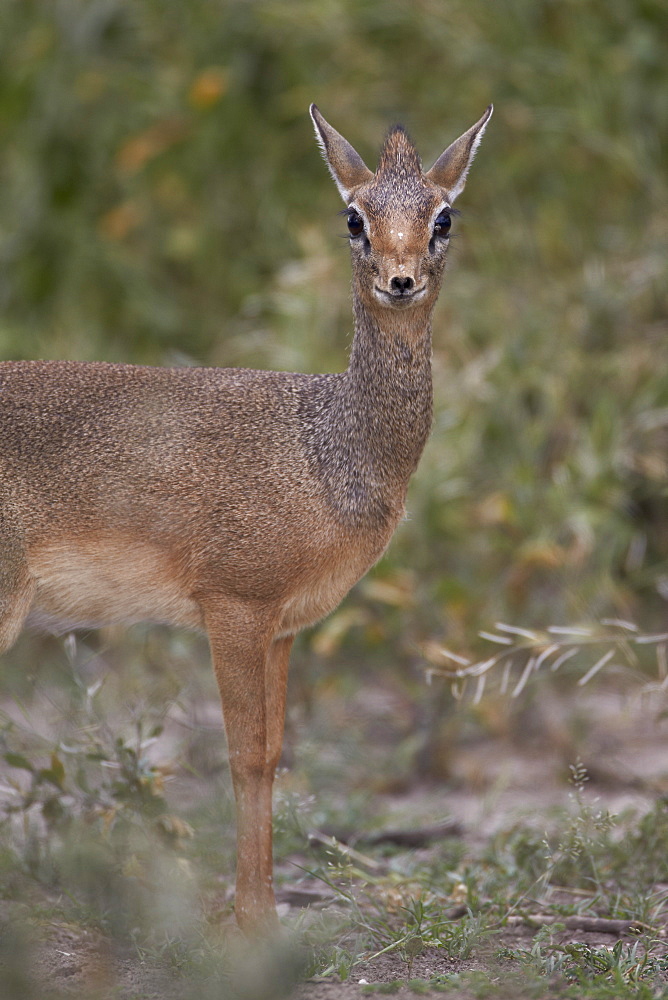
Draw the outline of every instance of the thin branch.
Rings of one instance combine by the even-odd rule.
[[[648,693],[668,690],[668,633],[642,634],[637,625],[623,619],[609,618],[586,626],[549,626],[543,631],[526,629],[500,622],[495,623],[496,632],[481,630],[478,637],[505,648],[490,657],[476,661],[431,642],[423,644],[422,653],[431,665],[426,670],[428,683],[436,676],[447,678],[451,683],[453,696],[459,700],[465,695],[467,678],[477,678],[473,694],[473,703],[478,705],[484,694],[489,674],[502,666],[499,689],[505,695],[511,687],[513,673],[520,658],[525,661],[511,691],[512,698],[518,697],[526,686],[532,674],[547,666],[554,672],[589,646],[609,647],[578,680],[578,686],[583,687],[605,668],[623,670],[641,684]],[[658,682],[652,684],[642,672],[634,647],[645,647],[656,645]],[[610,666],[616,652],[625,663]],[[454,667],[444,664],[443,660],[449,661]]]
[[[538,914],[515,915],[507,917],[507,924],[512,926],[523,925],[534,927],[548,926],[557,923],[564,924],[567,929],[602,933],[618,936],[630,932],[641,933],[649,931],[654,933],[657,929],[636,920],[613,919],[591,916],[575,915],[565,916],[538,913]]]

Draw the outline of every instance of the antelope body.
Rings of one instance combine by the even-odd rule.
[[[403,513],[406,490],[430,430],[432,405],[430,320],[445,264],[452,202],[460,192],[491,111],[453,143],[426,174],[411,142],[400,127],[389,132],[375,174],[312,105],[316,136],[347,208],[352,256],[355,335],[346,372],[316,375],[205,368],[168,369],[77,362],[7,362],[0,364],[0,652],[11,645],[26,622],[57,630],[150,620],[207,631],[222,701],[237,808],[237,919],[245,930],[269,926],[276,920],[272,885],[271,790],[282,742],[288,661],[294,634],[328,614],[382,553]]]

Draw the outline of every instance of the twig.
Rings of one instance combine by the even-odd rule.
[[[605,667],[609,666],[616,652],[622,657],[623,667],[612,665],[615,670],[623,669],[641,682],[648,693],[663,691],[668,687],[668,633],[642,634],[637,626],[622,619],[609,618],[588,626],[550,626],[542,632],[517,627],[500,622],[495,623],[496,632],[479,631],[480,637],[504,648],[490,657],[473,662],[466,656],[441,647],[434,640],[423,644],[421,652],[431,665],[426,670],[430,682],[435,675],[450,680],[453,696],[458,700],[464,695],[468,678],[477,678],[472,701],[477,705],[483,695],[488,677],[498,667],[502,667],[500,690],[503,695],[509,690],[513,670],[519,657],[527,657],[511,692],[512,698],[519,697],[532,675],[546,665],[552,673],[589,646],[610,646],[578,680],[578,686],[584,686]],[[651,683],[641,672],[634,647],[656,646],[658,683]]]
[[[652,926],[636,920],[617,919],[578,915],[564,916],[538,913],[508,916],[506,923],[510,926],[526,925],[532,927],[548,926],[556,923],[564,924],[567,929],[608,934],[619,936],[631,932],[641,933],[649,931],[657,934],[657,929]]]
[[[463,831],[461,824],[455,820],[447,819],[442,822],[405,829],[387,828],[370,833],[345,829],[334,828],[330,829],[326,828],[310,835],[311,838],[332,847],[332,838],[346,850],[350,850],[348,845],[362,842],[367,845],[374,846],[386,843],[412,848],[420,847],[445,838],[462,835]]]
[[[373,872],[384,869],[384,865],[371,858],[342,842],[334,836],[325,834],[317,830],[314,830],[308,833],[308,841],[318,843],[325,847],[336,850],[342,855],[354,862]]]
[[[454,820],[447,820],[440,823],[402,830],[398,829],[390,829],[382,830],[368,836],[363,835],[360,839],[371,845],[386,843],[391,843],[398,846],[415,847],[424,846],[435,841],[450,837],[461,835],[463,831],[461,824]]]

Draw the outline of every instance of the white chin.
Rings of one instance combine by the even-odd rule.
[[[396,295],[374,287],[374,295],[377,301],[387,307],[399,309],[406,309],[422,301],[426,294],[426,288],[422,288],[408,295]]]

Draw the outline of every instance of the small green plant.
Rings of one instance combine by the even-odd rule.
[[[585,766],[579,760],[570,767],[573,790],[570,794],[574,807],[557,842],[556,849],[552,851],[546,837],[547,858],[548,864],[542,881],[545,889],[553,879],[564,885],[579,885],[592,890],[601,898],[607,898],[606,867],[610,853],[610,835],[616,824],[616,818],[607,810],[598,808],[597,801],[587,801],[585,790],[589,778]]]
[[[5,749],[1,756],[8,767],[28,776],[28,781],[8,775],[6,781],[14,795],[2,805],[0,823],[7,827],[12,817],[20,816],[27,841],[33,846],[40,844],[46,857],[55,837],[63,839],[76,821],[110,841],[127,836],[130,829],[149,828],[165,843],[178,844],[192,834],[186,821],[170,813],[163,794],[164,772],[147,759],[146,750],[161,732],[160,724],[150,724],[145,733],[146,721],[139,719],[132,741],[119,736],[105,740],[105,731],[98,726],[93,733],[84,728],[82,741],[77,744],[61,744],[50,752],[47,764],[31,759],[24,753]],[[1,737],[6,748],[11,742],[11,731],[6,729]],[[33,856],[30,863],[33,868],[38,859]]]
[[[547,895],[553,885],[583,890],[589,906],[593,897],[603,900],[605,906],[612,906],[607,879],[616,853],[615,836],[619,828],[619,819],[585,795],[588,773],[579,759],[570,769],[572,789],[569,795],[572,808],[554,813],[551,833],[540,834],[531,826],[522,822],[495,837],[486,855],[493,867],[487,879],[487,893],[499,896],[511,877],[514,899],[512,910],[523,910],[525,898],[531,899],[538,891]]]
[[[70,914],[123,940],[169,939],[181,931],[193,915],[194,880],[184,850],[192,832],[188,823],[170,809],[164,795],[165,768],[151,762],[148,751],[162,732],[162,714],[147,709],[135,714],[130,736],[116,735],[103,705],[98,705],[99,684],[87,689],[75,683],[68,706],[74,738],[46,749],[30,734],[8,720],[0,733],[0,759],[4,764],[4,795],[0,810],[0,836],[7,866],[14,876],[6,880],[6,893],[26,891],[26,881],[57,889]]]
[[[291,788],[286,781],[287,773],[280,770],[277,774],[274,794],[273,825],[276,850],[287,853],[291,849],[301,847],[308,837],[309,829],[314,825],[312,819],[316,796],[303,794],[300,790]]]
[[[559,943],[553,936],[564,931],[553,927],[548,934],[539,934],[530,949],[500,949],[499,958],[515,960],[546,977],[558,976],[570,983],[576,983],[585,986],[594,981],[603,981],[618,987],[636,986],[657,976],[663,976],[668,969],[668,957],[658,957],[651,952],[651,942],[629,942],[618,941],[612,946],[594,946],[580,942]]]

